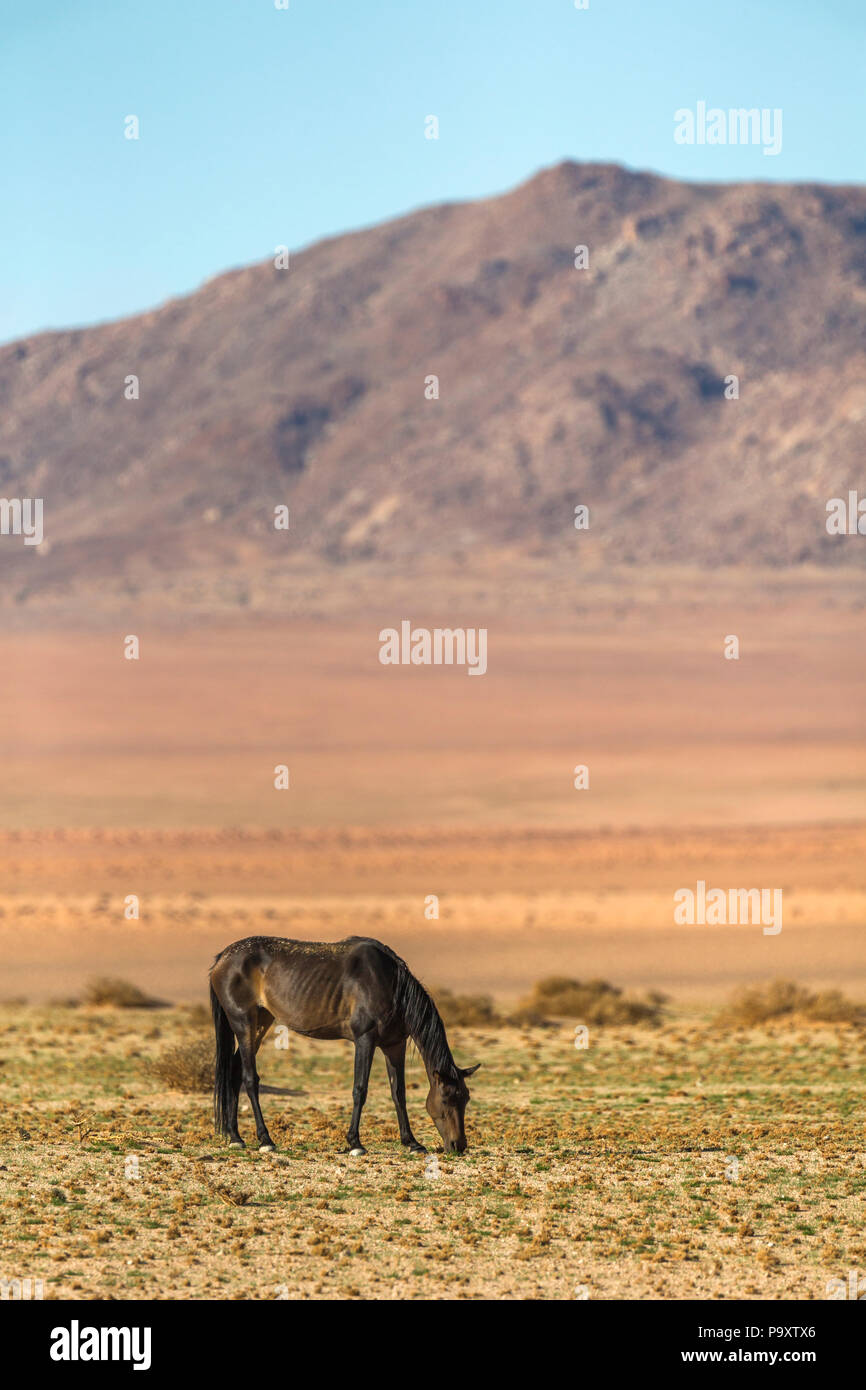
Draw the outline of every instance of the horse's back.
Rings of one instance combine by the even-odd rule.
[[[298,1032],[319,1037],[351,1036],[350,1021],[360,1006],[374,1013],[391,1009],[401,960],[384,944],[372,938],[352,936],[336,942],[315,942],[298,939],[258,936],[237,940],[218,955],[211,972],[211,981],[223,1004],[243,1011],[257,1006],[268,1010],[277,1021]]]
[[[314,941],[263,935],[257,935],[237,940],[218,953],[214,963],[249,954],[276,954],[286,950],[293,953],[332,955],[343,953],[349,954],[358,948],[370,948],[397,962],[399,958],[391,948],[374,938],[352,935],[335,942]]]

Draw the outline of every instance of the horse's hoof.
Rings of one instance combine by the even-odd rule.
[[[243,1141],[232,1141],[229,1145],[230,1148],[237,1149],[244,1149],[246,1146]]]
[[[271,1152],[275,1151],[276,1147],[273,1143],[268,1143],[259,1145],[259,1152]]]
[[[418,1154],[426,1155],[428,1151],[423,1145],[409,1145],[409,1153]]]
[[[363,1147],[354,1147],[349,1152],[349,1156],[354,1157],[365,1156],[367,1152]]]

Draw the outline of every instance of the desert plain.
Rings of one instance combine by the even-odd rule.
[[[421,587],[370,603],[359,580],[357,610],[292,617],[263,609],[229,618],[95,614],[90,623],[11,625],[5,633],[0,728],[5,774],[0,821],[3,1060],[2,1265],[10,1277],[42,1279],[46,1297],[824,1298],[864,1262],[864,1028],[855,1022],[793,1018],[719,1025],[718,1013],[734,989],[782,980],[866,1002],[863,585],[855,576],[739,575],[635,587],[622,599],[585,583],[548,597],[555,619],[509,597],[508,582],[467,604],[465,621],[488,625],[489,672],[382,667],[377,632],[404,619],[437,621]],[[342,1154],[351,1086],[351,1049],[301,1040],[260,1053],[262,1077],[297,1094],[264,1098],[278,1153],[230,1155],[212,1135],[207,1091],[174,1086],[153,1067],[166,1050],[207,1047],[206,972],[216,950],[252,933],[327,939],[369,934],[390,943],[434,992],[489,997],[497,1019],[449,1026],[457,1060],[484,1064],[473,1083],[465,1161],[409,1159],[398,1144],[382,1067],[374,1067],[366,1119],[367,1160]],[[576,1046],[576,1019],[503,1023],[540,978],[610,981],[629,997],[665,996],[656,1026],[593,1025],[586,1048]],[[708,886],[782,889],[783,930],[768,936],[758,924],[677,926],[672,895],[704,879]],[[123,978],[166,1006],[150,1010],[81,1004],[89,979]],[[412,1123],[435,1159],[438,1139],[423,1110],[426,1082],[417,1057],[408,1070]],[[139,661],[122,655],[127,634],[140,636]],[[730,633],[740,639],[739,661],[722,655]],[[289,768],[288,790],[274,788],[276,766]],[[574,788],[576,766],[588,768],[589,788]]]

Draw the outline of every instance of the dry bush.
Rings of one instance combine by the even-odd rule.
[[[147,995],[132,983],[116,977],[94,977],[87,982],[84,989],[83,1002],[90,1005],[101,1006],[110,1006],[122,1008],[157,1008],[164,1007],[163,1002]]]
[[[145,1063],[146,1072],[168,1089],[188,1093],[209,1093],[213,1090],[215,1062],[213,1041],[200,1039],[190,1043],[180,1044],[164,1050],[159,1056]]]
[[[496,1026],[502,1022],[491,997],[487,995],[465,995],[455,994],[447,988],[441,988],[435,991],[435,1003],[446,1026],[464,1026],[481,1025]]]
[[[748,1027],[774,1020],[785,1019],[796,1021],[862,1023],[866,1022],[866,1008],[848,999],[838,990],[827,990],[815,993],[790,981],[777,980],[762,986],[740,988],[733,993],[729,1001],[716,1016],[717,1025],[723,1027]]]
[[[193,1003],[195,1004],[184,1005],[183,1008],[189,1022],[195,1026],[201,1026],[212,1027],[212,1018],[211,1009],[202,1003]]]
[[[530,996],[519,1004],[508,1021],[518,1024],[537,1024],[546,1022],[550,1017],[563,1017],[594,1025],[652,1024],[659,1023],[664,996],[652,993],[643,1000],[624,996],[620,989],[601,979],[583,982],[565,977],[554,976],[546,978],[536,983]]]

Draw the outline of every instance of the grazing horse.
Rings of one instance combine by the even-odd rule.
[[[214,1112],[216,1132],[227,1135],[232,1147],[245,1147],[238,1130],[238,1098],[243,1083],[253,1111],[260,1150],[274,1149],[260,1109],[256,1053],[274,1020],[303,1036],[321,1039],[350,1039],[354,1044],[353,1111],[346,1141],[351,1156],[364,1155],[359,1129],[375,1047],[384,1053],[402,1144],[414,1153],[427,1152],[412,1133],[406,1109],[405,1058],[407,1039],[414,1040],[431,1084],[426,1106],[448,1152],[462,1153],[466,1147],[464,1112],[470,1096],[464,1080],[481,1065],[460,1069],[453,1059],[440,1016],[431,997],[393,950],[374,939],[353,936],[334,944],[261,936],[237,941],[218,954],[210,971],[210,994],[216,1038]]]

